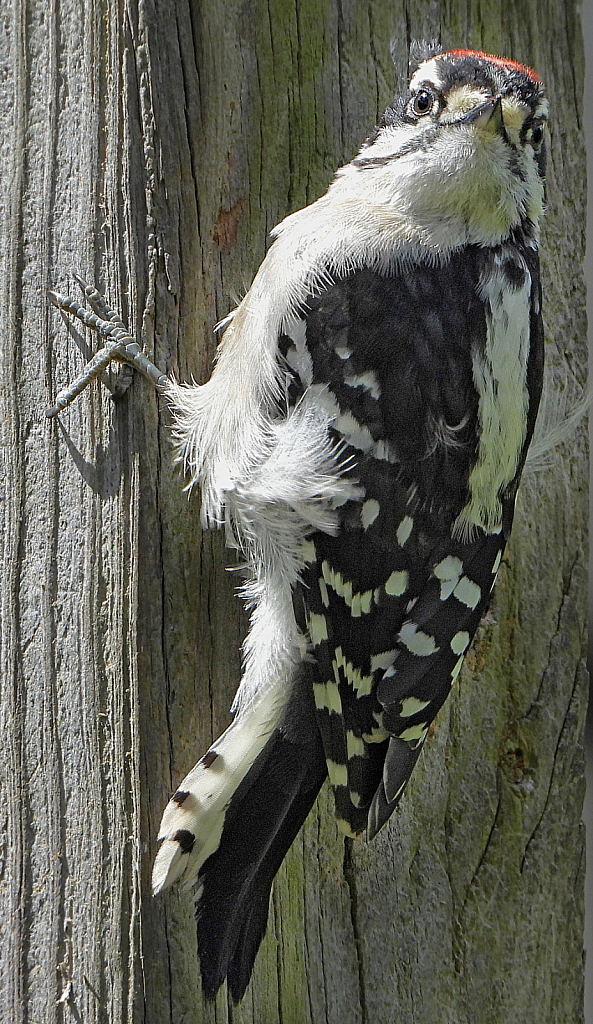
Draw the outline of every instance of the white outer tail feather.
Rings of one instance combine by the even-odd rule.
[[[250,707],[248,716],[239,716],[209,749],[218,755],[208,768],[201,760],[185,778],[179,787],[179,792],[189,793],[180,806],[173,798],[168,804],[162,819],[159,838],[162,842],[154,863],[152,881],[154,895],[183,877],[184,889],[195,885],[201,867],[219,845],[228,802],[278,724],[287,696],[287,689],[283,684],[284,680],[278,679],[275,690],[268,688],[264,699]],[[174,837],[179,830],[184,830],[196,837],[192,852],[184,853],[180,844]]]

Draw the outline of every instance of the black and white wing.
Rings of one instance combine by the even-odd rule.
[[[340,825],[347,834],[373,836],[393,811],[413,770],[430,725],[447,696],[490,597],[512,520],[517,484],[534,421],[541,384],[541,333],[536,262],[518,251],[468,251],[443,266],[387,277],[367,269],[344,278],[310,301],[300,328],[293,329],[294,342],[284,339],[288,360],[296,369],[310,359],[306,373],[310,388],[323,387],[322,401],[335,408],[331,431],[346,447],[361,495],[339,508],[340,527],[338,535],[315,533],[298,598],[314,651],[314,699]],[[523,358],[522,386],[528,412],[524,434],[500,439],[515,451],[500,454],[498,467],[484,466],[484,429],[501,428],[489,393],[480,392],[478,368],[496,343],[494,322],[480,298],[492,269],[507,260],[508,277],[499,302],[512,304],[512,286],[530,291],[523,324],[517,323],[517,337],[529,340],[525,354],[504,356],[510,373]],[[481,474],[495,491],[488,501]]]

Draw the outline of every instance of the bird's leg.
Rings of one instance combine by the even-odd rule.
[[[166,384],[168,379],[166,375],[142,353],[139,345],[129,333],[117,313],[109,309],[103,296],[93,287],[89,285],[78,275],[73,275],[89,301],[93,311],[84,308],[76,301],[55,292],[49,292],[50,301],[58,308],[74,316],[105,339],[106,343],[87,364],[78,378],[58,393],[54,405],[46,410],[46,416],[50,418],[55,416],[70,404],[94,378],[98,377],[113,359],[138,370],[157,387]],[[124,391],[129,384],[131,378],[122,382]]]

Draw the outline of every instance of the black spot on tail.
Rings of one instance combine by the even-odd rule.
[[[190,853],[194,847],[195,841],[195,836],[187,830],[179,829],[172,838],[178,842],[183,853]]]

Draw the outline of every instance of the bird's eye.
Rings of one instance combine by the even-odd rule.
[[[542,144],[544,137],[544,126],[541,124],[534,127],[531,133],[530,142],[534,149],[539,149]]]
[[[412,108],[415,114],[419,116],[422,116],[430,113],[433,108],[435,100],[433,94],[429,91],[425,89],[420,89],[413,98],[412,104]]]

